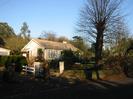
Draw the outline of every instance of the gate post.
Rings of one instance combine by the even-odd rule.
[[[65,62],[61,61],[59,63],[59,71],[61,75],[64,71],[64,63]]]

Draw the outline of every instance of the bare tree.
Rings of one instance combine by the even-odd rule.
[[[68,38],[64,36],[61,36],[57,38],[58,40],[58,42],[62,42],[65,41],[69,42]]]
[[[123,56],[126,51],[126,50],[128,44],[126,44],[128,40],[129,36],[129,32],[128,28],[125,23],[123,19],[121,19],[117,21],[115,26],[114,26],[112,31],[105,37],[105,42],[108,46],[109,44],[109,49],[111,49],[111,52],[109,53],[113,54],[117,54],[118,55]]]
[[[111,31],[112,27],[116,24],[113,24],[118,21],[116,20],[120,19],[120,16],[119,9],[118,9],[120,5],[122,0],[87,0],[87,1],[84,8],[81,11],[80,18],[78,26],[79,26],[79,31],[84,33],[88,35],[89,36],[88,38],[89,40],[94,42],[96,46],[95,47],[95,65],[97,72],[96,71],[97,77],[99,80],[99,75],[97,67],[99,66],[100,62],[102,59],[102,52],[104,40],[104,37],[108,35],[109,31]]]
[[[51,41],[55,41],[60,42],[67,41],[68,42],[69,41],[67,37],[63,36],[59,36],[58,38],[54,32],[51,32],[43,31],[40,36],[39,38],[43,38]]]
[[[40,38],[44,38],[51,41],[56,41],[57,39],[56,34],[53,32],[51,32],[43,31],[40,36]]]

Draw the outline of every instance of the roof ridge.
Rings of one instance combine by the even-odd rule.
[[[52,42],[59,43],[63,44],[61,43],[66,44],[71,44],[67,42],[67,43],[60,42],[58,41],[54,41],[45,39],[41,39],[37,38],[32,40],[36,40],[45,41]]]
[[[53,49],[59,49],[63,50],[68,49],[75,50],[76,52],[77,48],[76,47],[69,43],[65,43],[56,41],[52,41],[44,39],[31,39],[43,47]]]

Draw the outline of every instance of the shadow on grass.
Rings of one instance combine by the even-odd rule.
[[[4,98],[11,99],[21,99],[25,98],[40,99],[75,99],[85,99],[87,98],[92,99],[96,99],[100,98],[105,99],[116,99],[120,98],[123,99],[127,99],[129,96],[133,98],[133,85],[131,84],[124,85],[119,83],[109,81],[101,80],[87,80],[73,79],[69,79],[64,77],[58,76],[60,77],[50,77],[49,79],[45,80],[40,78],[36,78],[29,76],[23,76],[21,75],[18,82],[14,83],[9,83],[3,82],[1,78],[0,79],[1,80],[0,87],[0,95],[1,99],[6,99]]]

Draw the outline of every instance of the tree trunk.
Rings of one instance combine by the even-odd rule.
[[[96,40],[95,53],[95,66],[94,66],[96,73],[97,79],[100,79],[99,72],[98,73],[99,69],[100,62],[102,59],[102,54],[103,40],[103,31],[98,31],[97,37]]]

